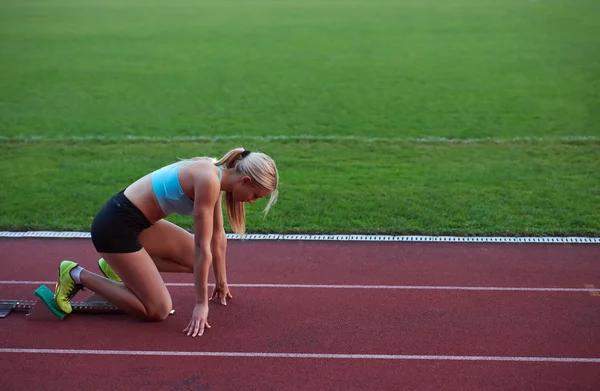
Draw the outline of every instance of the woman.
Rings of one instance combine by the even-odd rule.
[[[252,204],[256,200],[270,195],[270,199],[264,211],[265,215],[277,200],[278,172],[275,163],[267,155],[238,148],[230,151],[218,161],[205,157],[179,161],[144,176],[108,200],[95,217],[91,229],[92,242],[101,257],[99,265],[104,277],[86,270],[73,261],[61,261],[55,293],[56,304],[66,313],[72,313],[70,301],[77,292],[85,288],[98,294],[127,313],[152,321],[165,320],[172,308],[171,298],[159,272],[174,272],[193,273],[196,299],[190,322],[183,331],[192,336],[202,335],[205,328],[210,328],[208,321],[208,277],[210,266],[213,266],[216,285],[211,298],[219,298],[223,305],[232,297],[227,285],[225,261],[226,239],[222,215],[221,192],[225,192],[225,201],[229,222],[233,231],[243,236],[245,231],[245,202]],[[193,216],[194,235],[163,219],[173,213]]]

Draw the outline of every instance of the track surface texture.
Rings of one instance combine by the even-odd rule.
[[[552,244],[268,241],[229,241],[227,256],[228,279],[234,299],[225,307],[212,302],[208,319],[213,327],[200,337],[190,338],[183,333],[194,304],[192,275],[164,274],[177,311],[162,323],[148,323],[120,314],[73,314],[60,321],[36,321],[17,311],[0,320],[2,335],[0,346],[0,390],[42,389],[47,390],[394,390],[597,390],[600,383],[600,246],[596,244]],[[97,256],[89,239],[1,239],[0,299],[36,300],[33,291],[43,282],[53,290],[59,262],[68,258],[97,273]],[[74,300],[85,300],[91,292],[82,292]]]

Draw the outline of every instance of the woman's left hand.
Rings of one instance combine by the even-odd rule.
[[[227,299],[231,299],[233,298],[229,290],[228,286],[226,282],[222,283],[218,283],[216,284],[214,289],[210,300],[212,301],[214,299],[218,299],[222,305],[227,305]]]

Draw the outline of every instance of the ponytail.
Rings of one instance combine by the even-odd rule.
[[[245,235],[245,206],[243,202],[234,202],[232,193],[226,193],[225,198],[225,204],[229,222],[232,231],[238,234],[242,237]],[[215,166],[220,166],[224,165],[228,168],[235,167],[237,161],[241,160],[245,148],[236,148],[226,153],[220,160],[214,161]]]
[[[237,148],[228,152],[219,160],[214,162],[215,165],[218,166],[226,165],[227,168],[231,168],[235,166],[236,161],[241,159],[244,148]]]

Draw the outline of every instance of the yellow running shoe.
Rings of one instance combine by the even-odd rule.
[[[59,276],[55,291],[55,299],[56,303],[62,311],[68,314],[72,312],[72,307],[70,301],[78,291],[82,290],[84,286],[80,284],[76,284],[69,272],[74,268],[78,266],[78,264],[71,261],[65,260],[61,262],[59,269]]]
[[[105,260],[104,258],[100,258],[98,262],[98,265],[105,277],[111,280],[120,283],[123,281],[119,277]]]

